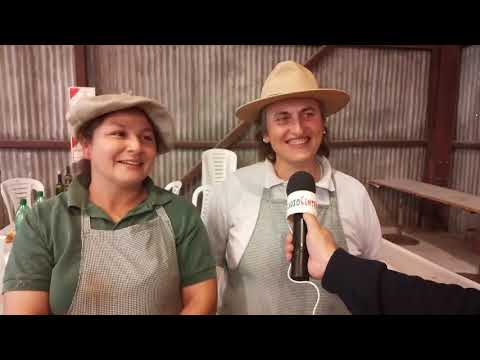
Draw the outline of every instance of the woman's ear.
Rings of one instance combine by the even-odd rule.
[[[268,134],[266,130],[265,130],[262,135],[262,141],[267,144],[268,143],[270,142],[270,139]]]
[[[80,138],[82,139],[79,139],[79,143],[81,144],[83,156],[84,159],[91,160],[91,143],[84,138]]]

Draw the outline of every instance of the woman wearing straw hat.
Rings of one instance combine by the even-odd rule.
[[[67,117],[82,145],[86,165],[80,176],[76,177],[67,191],[34,207],[19,227],[6,270],[3,290],[5,294],[4,311],[8,314],[205,314],[215,313],[217,292],[214,260],[210,252],[206,231],[193,206],[186,201],[156,186],[148,176],[156,156],[168,152],[174,141],[173,120],[164,107],[153,99],[122,94],[97,96],[83,98],[73,105]]]
[[[317,291],[309,284],[298,284],[290,281],[287,275],[288,264],[283,254],[283,245],[288,226],[286,220],[286,183],[291,175],[300,170],[309,172],[315,178],[319,221],[333,234],[338,246],[364,258],[376,258],[381,244],[381,230],[376,212],[365,188],[359,181],[339,171],[334,170],[327,159],[329,152],[327,141],[326,117],[337,112],[348,104],[349,95],[340,90],[320,88],[313,74],[303,66],[291,61],[286,61],[278,64],[265,81],[260,99],[248,103],[237,110],[237,115],[242,122],[255,123],[257,130],[257,139],[266,158],[263,162],[239,169],[226,181],[216,186],[212,191],[206,223],[217,265],[225,268],[226,282],[219,299],[221,314],[311,314],[317,300]],[[320,293],[316,314],[349,314],[348,310],[338,297],[323,290],[317,280]]]

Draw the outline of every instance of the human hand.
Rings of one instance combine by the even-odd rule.
[[[308,264],[307,264],[309,273],[313,278],[320,279],[323,277],[326,267],[331,257],[337,248],[337,246],[330,232],[325,228],[320,225],[316,217],[304,212],[303,217],[307,226],[307,234],[306,241],[309,254]],[[285,248],[285,254],[287,259],[290,263],[293,253],[293,238],[291,233],[289,232],[286,239]]]

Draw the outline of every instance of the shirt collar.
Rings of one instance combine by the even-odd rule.
[[[319,188],[331,191],[335,191],[334,183],[332,177],[332,168],[327,158],[323,156],[317,156],[317,159],[322,170],[322,175],[320,179],[316,183],[316,187]],[[271,188],[280,184],[286,184],[287,182],[277,176],[273,164],[266,158],[265,163],[266,170],[264,186],[266,188]]]
[[[89,193],[88,188],[90,184],[91,180],[90,176],[86,174],[82,174],[74,178],[66,194],[68,207],[76,207],[81,209],[85,209],[89,203]],[[175,196],[171,193],[163,189],[156,187],[154,183],[150,177],[147,177],[144,181],[144,185],[148,193],[148,197],[145,201],[148,207],[160,206],[170,202]]]

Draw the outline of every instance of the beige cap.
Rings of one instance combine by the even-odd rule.
[[[152,99],[144,97],[125,94],[106,94],[108,95],[91,96],[83,97],[71,106],[66,116],[67,120],[71,125],[76,135],[81,126],[105,114],[130,108],[138,108],[144,111],[155,127],[162,143],[157,144],[159,154],[166,153],[173,147],[175,140],[174,120],[163,105]]]

